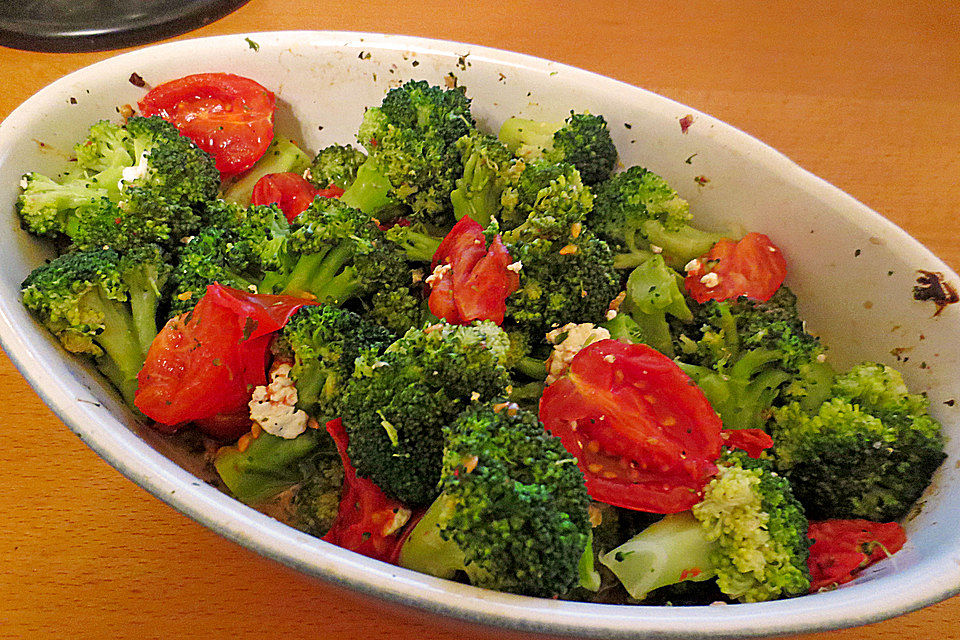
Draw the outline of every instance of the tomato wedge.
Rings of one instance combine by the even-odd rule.
[[[569,371],[546,389],[540,403],[540,418],[548,430],[559,437],[567,450],[576,457],[585,476],[588,492],[596,500],[624,508],[657,513],[673,513],[687,510],[700,500],[703,486],[716,472],[715,462],[721,450],[721,422],[700,389],[667,357],[644,344],[631,344],[609,339],[595,342],[580,350],[572,360]]]
[[[906,533],[897,522],[880,523],[859,519],[835,519],[809,522],[808,537],[813,541],[808,562],[811,578],[811,592],[840,585],[853,580],[860,571],[880,560],[899,551],[906,542]]]
[[[409,522],[411,512],[399,502],[389,497],[369,479],[359,477],[347,454],[348,436],[339,418],[327,423],[326,428],[334,440],[343,463],[345,473],[343,490],[337,515],[331,527],[323,539],[339,546],[382,561],[396,563],[405,525]]]
[[[721,437],[725,446],[740,449],[746,452],[748,456],[755,458],[759,458],[764,450],[773,446],[773,441],[771,436],[761,429],[753,428],[747,429],[723,429],[721,433]]]
[[[299,174],[291,172],[267,174],[258,180],[253,189],[251,203],[255,205],[277,204],[289,222],[293,221],[296,217],[310,206],[316,197],[337,198],[342,195],[344,191],[334,185],[324,189],[318,190]]]
[[[428,305],[434,315],[452,324],[468,324],[476,320],[491,320],[500,325],[503,321],[506,309],[505,299],[519,287],[518,274],[508,268],[512,260],[499,235],[495,236],[488,246],[481,225],[465,215],[448,233],[435,253],[433,260],[434,274],[427,280],[431,287]]]
[[[199,147],[213,156],[217,167],[224,176],[236,174],[248,169],[263,155],[273,138],[273,122],[275,107],[275,94],[251,79],[227,73],[205,73],[187,76],[158,85],[149,91],[137,104],[143,116],[159,116],[175,125],[182,134],[192,139]]]
[[[135,396],[135,405],[145,415],[171,431],[184,423],[196,421],[212,435],[223,437],[238,435],[250,424],[237,419],[236,415],[244,409],[253,387],[266,383],[267,349],[272,333],[281,328],[296,310],[314,302],[289,296],[260,295],[211,284],[193,310],[169,320],[151,345],[143,368],[138,376],[138,389]]]
[[[753,232],[746,235],[738,242],[728,239],[722,239],[715,244],[708,253],[689,265],[684,283],[687,291],[697,302],[702,303],[712,299],[720,301],[744,296],[761,301],[767,301],[782,284],[786,275],[786,262],[781,251],[766,235]]]

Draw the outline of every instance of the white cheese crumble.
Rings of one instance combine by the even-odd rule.
[[[518,260],[518,261],[512,263],[506,266],[506,269],[514,272],[519,273],[522,268],[522,262]]]
[[[700,283],[704,284],[706,288],[713,288],[718,286],[720,279],[718,274],[714,272],[711,272],[706,274],[700,278]]]
[[[699,270],[701,268],[702,264],[699,259],[695,259],[690,260],[684,267],[684,272],[689,273]]]
[[[286,362],[273,366],[271,373],[271,380],[268,386],[259,386],[255,388],[249,406],[251,419],[268,433],[286,439],[293,439],[305,431],[309,418],[306,412],[296,409],[298,394],[290,375],[291,365]]]
[[[452,268],[451,264],[444,263],[446,264],[438,264],[431,275],[426,278],[425,282],[428,286],[433,287],[437,285],[441,281],[445,274],[449,272]]]
[[[561,327],[553,330],[546,334],[546,340],[555,345],[546,363],[548,375],[545,383],[550,384],[560,378],[569,368],[571,361],[581,349],[596,341],[611,338],[608,330],[602,327],[598,327],[591,323],[569,323]]]

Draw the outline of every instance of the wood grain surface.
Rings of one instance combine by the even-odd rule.
[[[902,226],[956,268],[960,266],[960,246],[953,231],[960,211],[960,6],[952,1],[698,1],[573,2],[568,0],[458,3],[429,0],[363,0],[359,2],[254,0],[231,15],[183,37],[270,30],[327,29],[398,33],[463,41],[529,53],[595,71],[656,92],[716,116],[766,142]],[[389,640],[511,637],[501,632],[468,627],[364,599],[295,572],[225,540],[163,504],[121,476],[78,440],[44,405],[5,357],[0,358],[0,386],[4,393],[0,439],[0,638],[249,638]],[[57,77],[115,53],[41,54],[0,48],[0,117]],[[805,640],[921,640],[960,637],[960,597],[865,628],[801,636]]]

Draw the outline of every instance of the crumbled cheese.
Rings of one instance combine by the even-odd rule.
[[[133,182],[145,176],[148,170],[148,154],[143,152],[140,156],[137,164],[133,166],[124,168],[122,171],[122,176],[118,182],[118,190],[122,190],[125,182]]]
[[[471,394],[470,398],[471,402],[475,402],[479,400],[481,396],[480,396],[479,392],[475,391],[474,390]]]
[[[684,266],[684,272],[689,273],[699,270],[702,266],[700,260],[695,258],[691,260]]]
[[[609,354],[605,356],[604,356],[603,360],[606,362],[611,364],[615,362],[616,359],[614,354]]]
[[[614,319],[615,319],[618,314],[617,310],[613,309],[608,309],[605,315],[606,320],[610,321]]]
[[[567,371],[574,356],[583,348],[596,341],[611,338],[608,330],[602,327],[598,327],[591,323],[568,323],[562,327],[555,329],[546,334],[546,339],[555,346],[546,364],[548,374],[545,383],[550,384],[558,379]]]
[[[27,189],[29,183],[28,178],[25,174],[21,179],[19,184],[21,189]]]
[[[411,510],[404,508],[399,508],[391,519],[387,521],[382,530],[383,536],[388,536],[396,532],[404,526],[409,520],[412,514]]]
[[[655,254],[660,254],[663,252],[663,248],[659,246],[651,244],[650,246],[650,250]]]
[[[433,273],[425,279],[426,284],[431,287],[436,286],[441,281],[445,274],[449,272],[453,267],[449,264],[440,264],[434,269]]]
[[[309,417],[304,411],[296,409],[298,394],[290,375],[291,365],[286,362],[274,366],[271,372],[271,381],[269,385],[255,387],[249,406],[251,419],[266,432],[285,439],[292,439],[305,431]]]
[[[826,361],[827,357],[825,353],[821,353],[816,356],[816,361],[822,363]]]
[[[715,272],[711,272],[706,274],[700,278],[700,283],[704,284],[706,288],[713,288],[718,286],[720,280],[719,275]]]
[[[522,268],[522,262],[518,260],[518,261],[512,263],[506,266],[506,269],[514,272],[519,273]]]
[[[305,180],[310,181],[312,180],[312,173],[310,168],[308,168],[303,172],[302,176]]]

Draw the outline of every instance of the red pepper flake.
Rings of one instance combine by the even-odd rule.
[[[686,134],[689,128],[692,124],[694,120],[692,114],[688,114],[679,119],[679,121],[682,133]]]
[[[705,176],[701,175],[697,175],[699,176],[694,177],[694,180],[698,185],[703,186],[710,182],[710,179]]]

